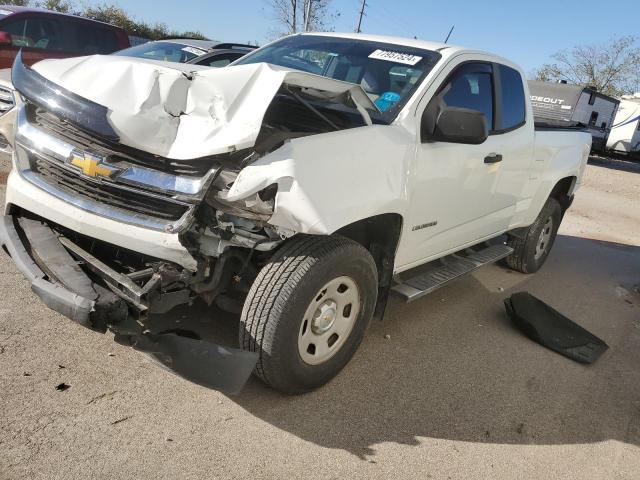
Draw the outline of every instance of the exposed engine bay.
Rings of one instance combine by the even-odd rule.
[[[32,69],[24,66],[18,56],[12,78],[24,101],[18,116],[17,146],[18,162],[24,162],[24,173],[74,198],[91,194],[90,201],[109,202],[115,211],[126,210],[136,218],[158,218],[151,226],[176,235],[194,260],[191,269],[109,244],[47,221],[74,257],[88,266],[92,276],[133,304],[136,316],[190,302],[197,296],[236,312],[262,263],[282,241],[298,232],[294,229],[272,224],[279,187],[291,188],[281,180],[236,192],[240,171],[296,139],[373,124],[367,110],[376,111],[372,102],[358,85],[263,64],[250,65],[227,70],[184,70],[184,66],[169,67],[117,57],[97,56],[40,63]],[[109,88],[95,85],[96,72],[108,67],[115,77]],[[138,87],[123,97],[119,87],[125,83]]]

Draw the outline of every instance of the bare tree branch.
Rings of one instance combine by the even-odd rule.
[[[554,63],[543,65],[536,73],[536,78],[547,81],[565,80],[573,84],[592,86],[603,93],[615,96],[640,90],[640,47],[638,47],[638,37],[629,36],[612,39],[608,45],[592,45],[576,46],[571,51],[564,50],[553,55]]]
[[[309,31],[323,31],[332,30],[332,22],[340,14],[331,11],[330,6],[331,0],[265,0],[272,10],[273,18],[277,25],[276,29],[272,32],[274,37],[292,34],[303,31],[306,24]],[[309,12],[309,19],[305,18]]]

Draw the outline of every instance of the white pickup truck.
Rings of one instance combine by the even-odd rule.
[[[260,48],[226,68],[214,69],[114,56],[94,56],[39,62],[29,69],[18,56],[11,72],[16,94],[13,169],[7,185],[5,215],[0,227],[1,243],[47,306],[92,329],[115,332],[117,340],[151,353],[178,372],[219,389],[238,390],[252,371],[273,388],[290,393],[306,392],[327,382],[343,368],[357,349],[372,317],[382,317],[391,291],[410,301],[484,264],[505,258],[508,266],[525,274],[537,271],[547,258],[563,216],[580,184],[592,140],[586,132],[535,127],[525,78],[516,64],[492,54],[444,44],[358,34],[307,34],[287,37]],[[215,345],[181,333],[157,331],[153,315],[197,299],[240,313],[239,349]]]

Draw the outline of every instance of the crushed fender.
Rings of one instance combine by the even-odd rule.
[[[543,302],[527,292],[519,292],[504,300],[506,310],[517,327],[527,336],[534,341],[564,356],[581,363],[592,364],[609,348],[606,343]]]

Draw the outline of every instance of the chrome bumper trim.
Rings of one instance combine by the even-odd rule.
[[[177,200],[196,201],[202,200],[217,172],[217,169],[212,169],[202,177],[198,178],[171,174],[132,164],[113,177],[117,182],[160,192],[173,194]],[[27,148],[34,149],[51,156],[63,163],[67,162],[73,150],[77,150],[77,148],[63,140],[49,134],[29,123],[24,105],[19,108],[17,115],[17,123],[16,142],[20,143]]]
[[[163,231],[170,233],[179,233],[188,226],[189,221],[192,217],[195,206],[190,207],[180,220],[173,223],[164,221],[150,217],[129,212],[110,206],[106,206],[101,203],[71,195],[57,188],[44,180],[37,174],[30,170],[22,170],[19,173],[23,178],[48,193],[60,199],[69,204],[88,212],[114,220],[123,223],[142,227],[154,230]]]

